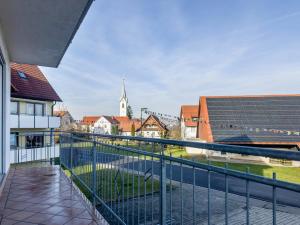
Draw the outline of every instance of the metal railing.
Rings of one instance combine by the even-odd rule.
[[[9,153],[10,157],[10,164],[27,163],[40,161],[43,162],[52,162],[52,160],[59,157],[59,132],[52,131],[44,131],[38,132],[11,132],[11,144]]]
[[[230,168],[229,163],[225,162],[223,167],[209,160],[193,159],[186,159],[176,153],[182,153],[185,147],[189,147],[211,151],[220,151],[227,154],[240,154],[289,160],[300,161],[300,153],[295,151],[277,150],[260,148],[233,146],[172,140],[122,136],[101,135],[82,133],[65,133],[60,135],[60,161],[62,168],[70,172],[71,178],[91,201],[103,216],[112,224],[265,224],[287,224],[288,219],[294,220],[300,208],[300,184],[278,180],[274,172],[270,178],[254,174],[249,169],[242,171]],[[279,210],[284,205],[286,212]]]

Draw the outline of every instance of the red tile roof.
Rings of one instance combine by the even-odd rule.
[[[84,116],[81,122],[82,125],[92,125],[102,116]]]
[[[53,88],[39,68],[35,65],[21,64],[11,63],[11,86],[13,87],[13,91],[11,92],[11,96],[13,97],[31,99],[37,100],[52,101],[62,101],[61,99]],[[18,75],[18,71],[22,72],[26,75],[27,79],[22,78]]]
[[[199,115],[198,114],[199,106],[197,105],[184,105],[182,106],[181,107],[181,112],[180,119],[184,119],[185,125],[185,126],[192,127],[197,127],[197,121],[192,121],[193,118],[198,118]]]
[[[131,132],[132,125],[134,124],[135,128],[136,131],[140,126],[140,120],[138,119],[130,119],[126,116],[116,116],[114,117],[113,118],[118,121],[119,124],[118,125],[120,131],[125,132]]]

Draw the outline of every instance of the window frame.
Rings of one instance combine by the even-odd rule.
[[[19,109],[20,105],[21,104],[17,101],[12,100],[11,102],[10,113],[12,115],[18,115],[20,111]],[[16,113],[11,111],[12,107],[12,103],[16,103],[17,105],[17,109]]]

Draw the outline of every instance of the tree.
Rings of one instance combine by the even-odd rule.
[[[132,119],[133,115],[133,113],[132,109],[130,105],[128,105],[127,110],[127,117],[130,119]]]
[[[135,136],[135,124],[133,123],[131,127],[131,136]]]
[[[112,126],[112,135],[118,135],[118,127],[116,126]]]

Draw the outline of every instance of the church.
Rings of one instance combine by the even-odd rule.
[[[87,130],[91,132],[102,134],[129,136],[137,136],[141,135],[147,137],[151,137],[158,138],[166,136],[167,130],[166,126],[155,116],[151,115],[147,118],[142,123],[140,119],[134,118],[128,118],[128,112],[129,102],[127,97],[125,85],[125,81],[123,80],[120,99],[119,100],[119,116],[85,116],[82,121],[82,125],[88,128]]]

